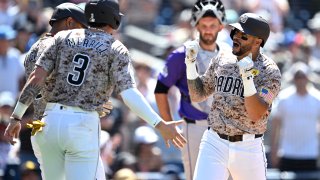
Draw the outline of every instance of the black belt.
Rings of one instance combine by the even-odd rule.
[[[234,142],[243,141],[243,135],[237,135],[231,136],[223,134],[217,133],[218,134],[220,138],[227,140],[231,142]],[[263,136],[263,134],[255,134],[255,138],[258,138]]]
[[[195,120],[194,120],[187,118],[183,117],[185,118],[183,118],[186,122],[187,123],[195,124],[196,123]]]

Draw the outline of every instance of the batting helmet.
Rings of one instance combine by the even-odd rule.
[[[230,36],[233,40],[233,37],[235,33],[235,29],[237,29],[245,33],[250,35],[255,36],[262,39],[263,41],[260,46],[263,47],[267,40],[269,36],[270,32],[270,28],[267,21],[260,16],[257,15],[252,13],[244,13],[246,14],[242,14],[239,18],[239,21],[236,23],[230,24],[234,29],[230,32]]]
[[[204,17],[210,16],[218,18],[221,24],[225,24],[226,23],[226,19],[225,10],[224,6],[220,0],[198,0],[195,4],[192,10],[191,24],[192,26],[196,26],[196,25],[201,18]]]
[[[84,10],[75,4],[71,3],[62,3],[55,8],[50,20],[49,23],[52,27],[53,22],[58,21],[64,19],[68,17],[71,17],[76,20],[80,23],[86,26],[87,26],[87,22],[85,17]]]
[[[124,14],[120,13],[119,7],[118,0],[92,0],[88,2],[87,3],[85,7],[85,14],[89,24],[92,23],[101,23],[110,25],[113,29],[118,29],[119,26],[123,15]]]

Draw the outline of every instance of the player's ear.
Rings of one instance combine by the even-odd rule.
[[[222,25],[221,23],[219,26],[219,31],[221,31],[224,27],[223,23]]]
[[[73,22],[74,24],[73,19],[72,17],[68,17],[68,19],[67,17],[65,23],[66,21],[66,27],[68,27],[68,28],[73,26]]]
[[[255,43],[255,45],[260,46],[263,42],[263,40],[259,38],[256,38]]]

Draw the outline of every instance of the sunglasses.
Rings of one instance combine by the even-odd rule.
[[[231,31],[233,31],[233,37],[239,33],[240,33],[240,37],[239,38],[245,41],[249,40],[248,39],[248,35],[235,28]]]

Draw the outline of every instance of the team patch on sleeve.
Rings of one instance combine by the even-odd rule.
[[[266,88],[262,88],[259,93],[260,97],[262,97],[267,103],[271,104],[274,97],[274,95],[271,91]]]

